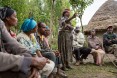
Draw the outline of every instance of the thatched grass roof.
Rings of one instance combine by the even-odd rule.
[[[115,28],[117,28],[117,1],[111,0],[109,0],[105,2],[94,15],[89,22],[88,25],[84,30],[85,33],[90,31],[92,29],[96,29],[96,31],[102,31],[106,29],[107,27],[111,25],[112,26]]]

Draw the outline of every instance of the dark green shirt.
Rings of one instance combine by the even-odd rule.
[[[110,34],[106,32],[103,36],[104,41],[105,39],[108,40],[112,40],[116,38],[117,38],[117,37],[115,33]]]
[[[110,34],[106,32],[105,34],[104,32],[103,38],[103,42],[105,45],[109,43],[108,42],[111,40],[112,41],[114,41],[112,40],[117,38],[117,35],[114,33]]]

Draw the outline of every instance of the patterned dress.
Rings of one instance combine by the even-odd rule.
[[[72,30],[71,22],[66,23],[65,21],[69,18],[62,17],[59,21],[59,29],[58,42],[58,49],[61,54],[62,61],[63,67],[69,66],[69,63],[72,57]],[[70,26],[71,28],[69,28]]]
[[[23,33],[18,34],[17,38],[18,42],[20,42],[25,48],[26,46],[26,48],[31,50],[31,54],[34,55],[36,54],[36,50],[41,50],[40,46],[39,46],[38,42],[37,42],[35,37],[34,34],[31,34],[31,40],[25,33],[21,32]]]

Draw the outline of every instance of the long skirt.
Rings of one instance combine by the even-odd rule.
[[[61,59],[63,67],[69,66],[69,63],[72,58],[72,33],[69,31],[60,31],[58,37],[58,49],[61,55]]]
[[[92,49],[92,54],[94,59],[94,63],[97,65],[102,65],[103,64],[104,54],[105,56],[105,51],[101,49],[95,50],[96,49]]]

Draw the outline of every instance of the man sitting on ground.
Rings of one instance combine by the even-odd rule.
[[[80,28],[78,27],[77,26],[74,30],[73,35],[73,52],[75,55],[76,60],[76,64],[74,65],[79,65],[81,60],[84,60],[82,59],[81,58],[80,56],[83,54],[81,53],[80,52],[80,48],[83,47],[85,40],[85,39],[84,35],[80,32]]]
[[[39,22],[38,25],[37,33],[35,35],[36,38],[38,43],[39,43],[42,50],[41,51],[42,55],[50,59],[50,61],[53,56],[49,56],[52,54],[54,54],[54,56],[56,57],[53,61],[55,62],[55,66],[54,73],[56,73],[66,78],[68,76],[62,72],[60,72],[56,71],[57,66],[61,63],[60,62],[61,59],[56,56],[55,55],[55,53],[51,50],[48,42],[48,38],[47,38],[50,34],[50,30],[48,28],[45,23],[41,22]],[[57,60],[58,58],[59,60],[60,61]]]
[[[114,54],[115,58],[116,57],[115,61],[117,62],[117,33],[116,35],[113,31],[113,26],[109,26],[107,27],[107,31],[108,32],[104,33],[103,38],[103,43],[105,50],[107,53],[111,53]]]

